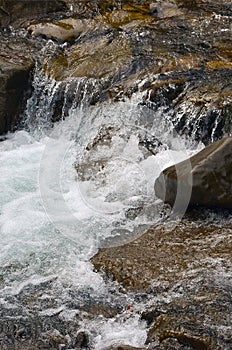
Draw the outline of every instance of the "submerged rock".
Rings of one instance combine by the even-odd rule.
[[[191,191],[191,196],[189,200],[189,207],[197,206],[216,207],[232,209],[232,137],[227,137],[208,146],[197,154],[193,156],[189,159],[164,170],[156,181],[155,184],[155,192],[157,196],[167,203],[173,206],[175,203],[178,190],[181,191],[179,200],[181,201],[185,194],[185,191]]]

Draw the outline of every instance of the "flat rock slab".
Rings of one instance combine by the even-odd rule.
[[[92,259],[93,264],[98,271],[102,270],[109,276],[123,285],[127,290],[138,291],[149,289],[153,284],[160,280],[164,285],[170,284],[182,278],[193,269],[201,269],[211,265],[211,259],[225,259],[225,262],[231,263],[232,239],[232,226],[228,227],[206,226],[193,223],[183,223],[174,228],[171,223],[164,225],[158,225],[145,232],[142,236],[127,244],[120,246],[101,249]]]
[[[193,222],[186,220],[174,228],[171,224],[160,225],[150,229],[134,241],[123,246],[101,249],[97,255],[93,257],[92,261],[96,269],[104,272],[111,278],[121,283],[127,291],[132,291],[144,296],[145,307],[141,317],[148,322],[149,329],[147,340],[148,349],[166,350],[189,349],[201,349],[206,350],[223,349],[227,350],[231,349],[231,281],[232,259],[231,253],[232,247],[232,224],[228,222],[223,226]]]
[[[232,209],[232,137],[226,137],[208,146],[197,154],[182,162],[166,169],[161,173],[155,183],[155,192],[157,196],[170,205],[180,207],[183,202],[186,201],[185,194],[191,191],[188,202],[189,207],[197,206],[214,207]]]

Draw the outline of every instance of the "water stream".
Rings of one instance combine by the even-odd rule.
[[[99,84],[93,80],[73,80],[66,83],[65,98],[62,108],[65,117],[53,126],[51,121],[54,102],[58,95],[60,84],[45,77],[38,71],[34,78],[34,92],[27,105],[24,130],[7,135],[6,140],[0,143],[0,243],[0,292],[1,316],[7,324],[22,324],[32,332],[36,323],[41,335],[52,336],[46,325],[51,321],[51,315],[58,319],[50,328],[54,328],[54,334],[73,334],[72,322],[76,329],[87,331],[92,348],[100,349],[117,344],[125,343],[134,346],[143,346],[146,339],[146,328],[136,312],[133,316],[126,308],[133,300],[134,296],[122,293],[116,283],[105,281],[102,275],[95,273],[89,260],[101,247],[122,244],[134,239],[148,227],[161,220],[162,203],[155,197],[153,187],[155,179],[162,169],[185,158],[202,147],[189,140],[179,138],[174,133],[171,125],[161,109],[155,112],[140,104],[142,100],[142,92],[137,93],[121,102],[114,103],[106,102],[92,106],[87,103],[91,98],[90,94],[99,91]],[[119,314],[109,319],[100,312],[91,318],[91,308],[98,306],[99,311],[103,305],[108,305],[109,309],[119,309]],[[72,103],[68,102],[68,95],[71,88],[73,96]]]

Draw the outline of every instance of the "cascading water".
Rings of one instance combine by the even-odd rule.
[[[161,109],[156,113],[141,104],[142,93],[138,92],[130,99],[116,103],[104,102],[92,106],[88,103],[99,90],[101,84],[93,80],[79,79],[67,81],[65,86],[49,79],[38,72],[34,78],[34,92],[28,103],[25,118],[26,129],[7,136],[6,140],[0,143],[1,159],[0,179],[1,187],[0,205],[1,209],[0,224],[1,245],[0,262],[0,299],[1,307],[0,316],[9,328],[16,327],[11,339],[5,339],[6,344],[10,344],[14,336],[22,327],[26,337],[38,337],[34,328],[39,328],[40,337],[49,338],[65,335],[64,342],[72,344],[78,329],[89,333],[91,348],[101,349],[114,344],[126,343],[135,346],[142,346],[146,338],[145,324],[140,321],[138,314],[131,315],[125,308],[134,299],[133,295],[122,294],[116,284],[104,281],[102,276],[94,272],[89,260],[100,246],[117,245],[132,240],[146,228],[160,220],[161,203],[154,197],[153,186],[155,179],[163,168],[185,158],[193,152],[191,142],[174,137],[171,125],[167,125]],[[61,86],[64,92],[62,109],[64,118],[52,127],[51,119]],[[107,319],[101,311],[103,305],[120,311],[116,317]],[[97,306],[100,312],[91,318],[88,313]],[[72,91],[72,100],[70,104],[70,91]]]

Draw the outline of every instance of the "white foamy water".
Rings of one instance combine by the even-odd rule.
[[[111,302],[114,298],[109,291],[109,287],[100,274],[95,273],[89,259],[97,252],[98,248],[107,244],[121,244],[134,238],[146,228],[159,220],[160,201],[155,198],[153,188],[155,179],[163,168],[187,157],[192,151],[185,141],[174,137],[162,120],[162,114],[155,115],[144,107],[138,106],[139,96],[135,96],[132,100],[82,109],[72,108],[69,117],[44,132],[42,126],[29,132],[21,131],[8,135],[7,139],[0,143],[0,262],[1,270],[0,299],[2,304],[9,308],[12,306],[10,298],[32,291],[41,289],[39,315],[51,315],[57,313],[75,315],[76,311],[66,305],[70,300],[69,291],[75,290],[79,305],[84,305],[89,295],[96,300],[101,299]],[[142,346],[146,338],[145,325],[139,321],[139,317],[123,313],[118,317],[108,320],[104,318],[81,324],[88,328],[92,336],[92,344],[95,349],[102,349],[108,346],[126,343],[135,346]],[[160,142],[151,153],[140,141],[144,138],[157,138]],[[52,297],[56,300],[52,306],[42,302]],[[127,303],[127,296],[121,296],[122,303]],[[82,171],[78,174],[76,168]]]

